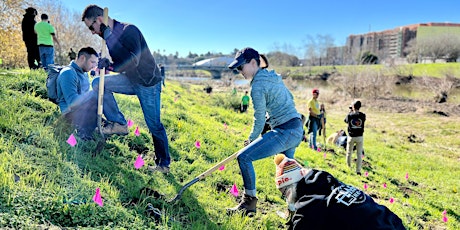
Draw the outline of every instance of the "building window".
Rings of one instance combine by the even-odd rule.
[[[384,40],[383,39],[379,39],[378,45],[378,49],[381,50],[384,48]]]

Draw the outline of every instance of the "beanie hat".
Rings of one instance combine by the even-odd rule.
[[[274,162],[276,166],[276,173],[275,177],[276,187],[279,189],[295,183],[301,180],[307,173],[307,169],[303,168],[296,160],[288,158],[283,154],[279,154],[274,157]]]
[[[312,90],[312,94],[315,93],[319,94],[319,89],[315,88]]]

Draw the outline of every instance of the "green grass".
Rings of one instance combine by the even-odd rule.
[[[223,171],[218,171],[187,189],[178,203],[172,204],[165,202],[174,196],[183,185],[242,147],[252,125],[252,107],[246,114],[234,113],[234,109],[243,93],[232,97],[230,90],[207,94],[202,91],[203,87],[168,81],[162,95],[162,120],[167,130],[172,158],[171,173],[167,175],[149,173],[145,166],[138,170],[132,166],[138,154],[146,154],[146,164],[153,165],[153,146],[137,98],[132,96],[117,95],[120,107],[127,118],[135,122],[130,134],[124,137],[113,136],[109,138],[104,151],[95,157],[91,157],[97,142],[80,142],[73,148],[65,142],[72,131],[62,125],[57,107],[45,99],[44,72],[22,71],[0,71],[0,194],[0,228],[38,229],[52,226],[66,228],[183,229],[276,229],[283,226],[285,220],[277,216],[276,211],[284,211],[286,206],[274,184],[275,168],[271,157],[255,162],[259,202],[257,215],[253,218],[226,215],[225,208],[236,205],[236,199],[228,191],[234,183],[242,191],[243,184],[236,161],[229,163]],[[334,153],[328,152],[324,160],[322,153],[312,152],[304,142],[296,150],[296,158],[312,167],[328,171],[340,180],[360,188],[366,183],[370,186],[366,192],[374,197],[378,203],[386,205],[401,218],[408,229],[460,229],[460,163],[460,121],[458,117],[441,117],[431,114],[397,114],[383,113],[364,106],[363,110],[367,115],[365,138],[365,159],[364,170],[369,172],[369,177],[358,177],[346,166],[344,150],[334,148]],[[343,119],[347,105],[330,105],[328,109],[328,134],[344,127]],[[145,212],[148,202],[163,211],[163,219],[156,222]],[[91,201],[95,190],[100,187],[104,203],[102,208]],[[306,101],[300,99],[300,92],[294,92],[299,111],[305,113]],[[449,221],[444,224],[441,213],[446,209]],[[413,133],[416,137],[417,143],[410,143],[407,137]],[[137,125],[142,133],[139,137],[132,134]],[[201,149],[193,147],[196,140],[201,142]],[[387,201],[392,197],[397,201],[392,204]],[[158,199],[153,190],[163,195]],[[382,188],[382,183],[387,183],[389,188]],[[21,178],[16,183],[15,175]],[[407,172],[410,179],[404,179]]]

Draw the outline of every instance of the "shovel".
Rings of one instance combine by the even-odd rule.
[[[92,155],[94,156],[102,151],[104,147],[106,142],[106,138],[102,130],[102,122],[103,106],[104,86],[105,72],[105,68],[101,68],[103,69],[100,69],[100,76],[98,94],[98,99],[97,120],[97,124],[99,132],[101,136],[101,137],[96,147],[96,152]],[[103,13],[103,18],[104,24],[108,25],[108,9],[109,8],[105,7]],[[103,53],[101,53],[101,56],[106,56],[106,43],[104,39],[102,39],[102,49]]]
[[[183,192],[189,187],[199,181],[205,178],[211,174],[213,172],[219,168],[237,157],[240,153],[239,151],[231,155],[214,166],[201,174],[186,184],[181,188],[176,196],[168,202],[171,203],[178,201],[181,197]]]

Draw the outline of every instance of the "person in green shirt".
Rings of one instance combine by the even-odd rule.
[[[45,70],[46,70],[49,64],[54,64],[54,45],[53,40],[59,47],[59,42],[56,36],[54,27],[49,23],[47,14],[41,14],[41,22],[35,24],[34,30],[37,35],[37,43],[39,48],[40,58],[42,65]]]
[[[246,91],[244,96],[242,98],[241,106],[241,110],[242,114],[243,112],[247,112],[248,104],[249,106],[250,97],[248,95],[248,91]]]

